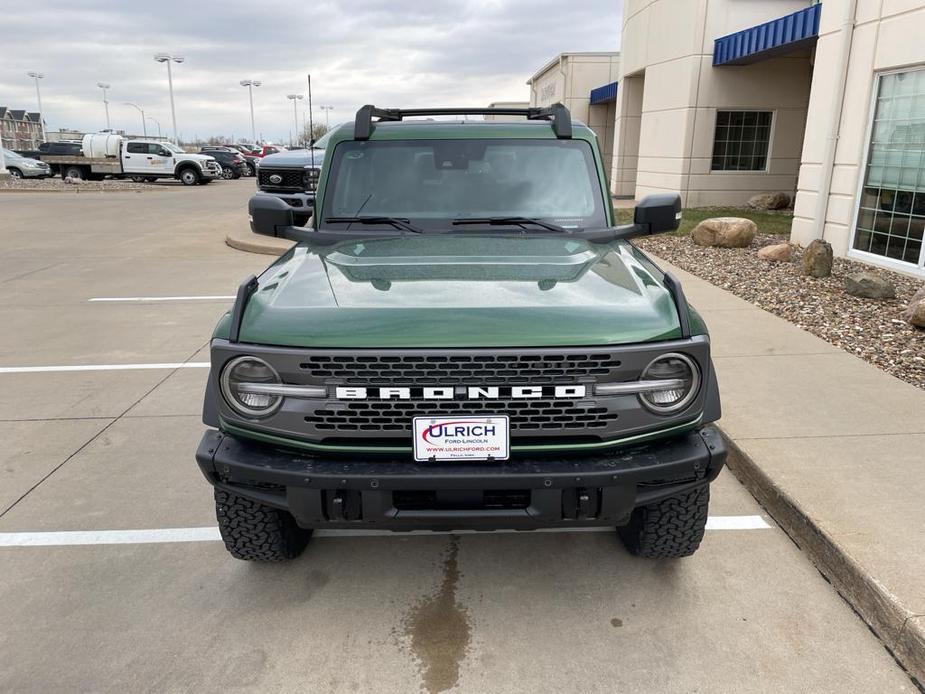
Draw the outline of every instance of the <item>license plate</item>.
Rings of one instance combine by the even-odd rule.
[[[415,417],[413,421],[414,441],[414,456],[416,461],[465,460],[506,460],[509,456],[509,417],[505,415],[493,416],[470,416],[460,415],[453,417]]]

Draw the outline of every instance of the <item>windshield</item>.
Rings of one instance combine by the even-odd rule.
[[[173,152],[181,154],[185,154],[185,151],[179,147],[171,143],[161,143],[164,147]]]
[[[333,134],[339,126],[335,126],[330,129],[322,136],[315,141],[311,146],[315,149],[325,149],[329,140]]]
[[[468,139],[458,140],[349,141],[336,145],[324,200],[323,219],[350,217],[389,217],[405,219],[423,229],[448,229],[455,220],[509,217],[523,217],[543,220],[567,228],[606,227],[604,202],[590,144],[583,140]]]
[[[22,159],[21,155],[14,152],[3,147],[3,151],[5,158],[10,159]]]

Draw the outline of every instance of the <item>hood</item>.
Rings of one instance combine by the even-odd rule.
[[[623,241],[604,245],[547,236],[464,236],[412,236],[347,242],[333,246],[296,245],[264,273],[245,313],[240,336],[242,342],[287,346],[359,348],[582,346],[643,342],[679,337],[680,329],[674,302],[661,282],[661,274],[639,251]]]
[[[306,150],[294,150],[284,151],[263,157],[259,162],[259,166],[264,167],[276,166],[290,168],[301,168],[312,165],[312,157],[314,157],[314,164],[316,168],[320,168],[324,158],[325,150],[320,149]]]
[[[206,154],[197,153],[193,154],[189,154],[183,155],[183,158],[190,159],[196,161],[203,161],[216,160],[213,156]]]

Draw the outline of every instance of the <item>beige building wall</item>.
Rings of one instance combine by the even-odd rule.
[[[620,73],[620,53],[614,52],[594,53],[562,53],[545,65],[526,82],[530,88],[530,106],[547,106],[557,102],[563,103],[569,110],[573,118],[588,125],[597,135],[604,160],[605,169],[609,172],[612,168],[615,117],[616,112],[614,103],[590,106],[590,94],[591,90],[618,80]]]
[[[488,105],[489,108],[504,108],[525,109],[530,106],[529,102],[511,101],[500,101],[498,102],[493,102]],[[486,115],[482,118],[487,121],[502,121],[523,120],[525,116],[495,115]]]
[[[627,0],[624,12],[621,53],[622,76],[615,125],[617,147],[611,179],[614,194],[639,198],[649,193],[680,192],[685,206],[740,205],[757,192],[780,190],[795,192],[812,74],[809,54],[777,57],[750,65],[712,67],[713,40],[807,7],[807,0]],[[761,172],[711,172],[717,110],[773,110],[771,144],[767,169]]]
[[[837,100],[837,88],[840,75],[839,60],[848,0],[825,0],[816,52],[806,137],[804,141],[792,233],[792,241],[805,244],[815,238],[822,237],[831,243],[836,254],[854,256],[869,262],[924,275],[925,271],[912,265],[850,250],[853,243],[860,188],[870,139],[869,131],[878,76],[891,71],[925,66],[925,4],[920,0],[858,0],[848,60],[843,103]],[[819,190],[825,179],[823,174],[827,140],[834,135],[834,122],[838,122],[837,139],[829,193],[823,206],[825,213],[818,216]]]

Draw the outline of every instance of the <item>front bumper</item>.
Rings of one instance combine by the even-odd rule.
[[[308,454],[241,439],[211,429],[205,433],[195,456],[204,475],[214,487],[290,512],[300,526],[307,528],[372,528],[398,530],[489,529],[510,528],[526,530],[547,527],[617,526],[626,522],[632,509],[712,482],[725,462],[726,448],[717,428],[706,427],[674,437],[590,456],[521,458],[498,463],[417,463],[404,458],[373,458],[362,460]]]

